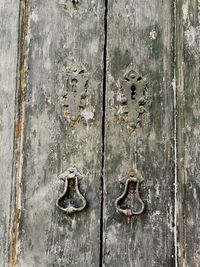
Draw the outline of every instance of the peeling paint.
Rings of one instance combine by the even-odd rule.
[[[188,19],[188,10],[189,6],[188,5],[188,1],[185,1],[183,4],[182,8],[183,12],[183,20],[186,22]]]
[[[91,120],[94,118],[94,112],[90,110],[86,110],[88,109],[84,110],[81,112],[81,116],[83,116],[84,117],[86,121]]]
[[[151,39],[154,40],[156,39],[158,34],[157,33],[155,30],[150,31],[150,35],[149,33]]]
[[[196,29],[192,26],[191,26],[185,31],[185,35],[187,43],[190,48],[194,47],[196,40]]]

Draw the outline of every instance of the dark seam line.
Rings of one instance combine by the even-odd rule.
[[[103,220],[104,213],[103,208],[104,210],[104,174],[105,148],[105,138],[106,118],[106,79],[107,65],[106,60],[107,62],[107,18],[108,4],[108,0],[105,0],[105,4],[104,23],[104,45],[103,64],[103,99],[102,104],[103,108],[102,121],[102,152],[101,171],[101,200],[100,229],[100,250],[99,267],[103,267],[103,240],[104,222],[104,218]]]

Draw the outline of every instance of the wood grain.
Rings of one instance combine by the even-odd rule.
[[[0,157],[0,191],[1,189],[0,200],[0,266],[8,266],[9,248],[11,237],[11,219],[10,215],[11,211],[11,206],[10,206],[12,195],[13,167],[13,156],[14,138],[15,116],[15,100],[17,77],[18,40],[18,28],[19,6],[19,1],[7,0],[6,1],[2,0],[0,3],[0,85]]]
[[[92,266],[99,266],[101,184],[102,122],[102,99],[104,28],[104,1],[86,1],[82,2],[50,0],[48,4],[43,1],[29,1],[28,10],[28,18],[27,51],[28,55],[26,69],[27,73],[24,104],[24,123],[22,158],[21,195],[21,213],[19,229],[19,238],[17,244],[17,266]],[[75,166],[84,176],[79,182],[81,192],[87,200],[87,208],[79,213],[69,216],[55,208],[56,201],[63,188],[63,183],[57,177],[71,166]],[[75,116],[75,120],[66,114],[64,103],[68,77],[72,77],[75,72],[78,85],[82,88],[83,74],[88,77],[86,105],[83,110],[79,104],[79,95],[76,95],[77,91],[68,98],[70,107],[65,107]]]
[[[0,266],[31,266],[115,267],[128,266],[132,267],[161,266],[199,267],[200,257],[200,209],[199,146],[200,140],[199,113],[199,77],[200,5],[199,0],[137,0],[113,1],[109,0],[81,1],[49,0],[48,4],[40,0],[0,1],[0,148],[0,186],[1,190],[0,203]],[[79,182],[80,191],[87,201],[86,209],[75,214],[68,215],[56,208],[56,202],[64,187],[64,182],[57,177],[73,165],[83,175]],[[122,180],[133,168],[145,180],[140,186],[140,195],[145,205],[144,213],[130,218],[116,211],[115,200],[123,193],[125,184]],[[71,198],[75,192],[71,191]]]
[[[104,191],[104,210],[103,267],[118,266],[175,266],[174,235],[174,173],[175,169],[174,158],[174,94],[173,90],[174,80],[174,53],[173,49],[174,35],[174,8],[172,0],[162,1],[158,0],[144,1],[136,0],[132,1],[108,1],[107,22],[108,29],[107,36],[107,58],[106,111],[105,146]],[[131,130],[130,124],[119,118],[121,112],[120,99],[123,76],[132,69],[147,82],[147,97],[150,104],[145,104],[146,114],[144,121],[139,123],[136,128]],[[123,191],[123,184],[120,188],[120,179],[130,168],[136,168],[144,178],[144,182],[141,186],[141,197],[145,203],[145,212],[131,219],[122,214],[117,214],[114,204],[116,199]],[[128,104],[128,115],[134,119],[134,114],[137,110]],[[132,103],[131,94],[131,89],[128,103]],[[136,100],[138,91],[136,86]]]
[[[177,32],[176,36],[177,42],[176,52],[177,56],[177,136],[178,153],[177,192],[177,209],[178,251],[178,266],[198,267],[200,263],[200,177],[199,173],[200,165],[199,155],[200,149],[200,129],[199,125],[200,113],[200,101],[199,97],[200,83],[199,75],[200,53],[200,1],[181,0],[177,2]]]

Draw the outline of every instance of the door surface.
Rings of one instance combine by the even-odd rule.
[[[0,0],[0,7],[0,104],[0,241],[0,266],[39,267],[47,266],[92,267],[168,267],[200,267],[200,194],[199,157],[200,147],[199,58],[200,2],[196,0],[84,0],[51,0],[47,1],[33,0]]]

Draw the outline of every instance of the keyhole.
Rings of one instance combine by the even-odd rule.
[[[77,3],[78,5],[78,0],[72,0],[73,7],[74,5],[75,7]]]
[[[77,79],[72,79],[71,84],[72,82],[72,90],[75,94],[77,91],[77,81],[78,83]]]
[[[135,85],[132,85],[130,89],[131,89],[131,99],[134,100],[135,100],[136,96],[136,89]]]

